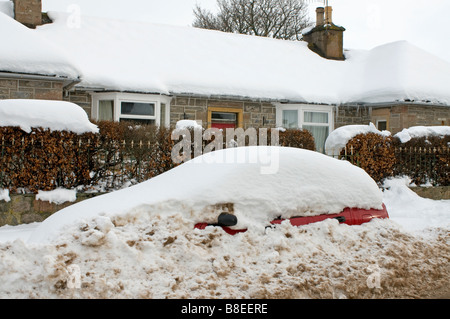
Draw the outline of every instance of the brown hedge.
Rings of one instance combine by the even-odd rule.
[[[340,155],[351,161],[358,166],[365,170],[377,183],[381,183],[385,178],[392,175],[394,166],[396,162],[393,145],[392,137],[379,135],[374,133],[368,133],[364,134],[359,134],[349,140],[346,146],[346,150],[342,150]]]
[[[51,190],[58,187],[71,188],[82,186],[92,187],[96,185],[104,184],[105,190],[119,188],[126,182],[136,183],[151,178],[167,171],[176,166],[171,157],[172,147],[177,142],[171,139],[172,129],[156,127],[152,125],[133,125],[129,123],[101,122],[95,122],[101,131],[97,134],[90,133],[81,135],[64,131],[52,131],[39,128],[33,128],[31,133],[27,133],[16,127],[0,127],[0,188],[7,188],[12,191],[22,189],[35,193],[39,190]],[[296,130],[279,131],[279,142],[281,146],[299,147],[314,150],[314,139],[308,131]],[[268,130],[268,143],[270,144],[271,130]],[[211,141],[203,141],[203,147]]]

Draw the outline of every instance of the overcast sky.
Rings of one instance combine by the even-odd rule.
[[[333,23],[344,26],[347,30],[344,35],[344,47],[351,49],[370,49],[379,45],[398,40],[406,40],[450,62],[450,30],[447,19],[450,13],[450,0],[329,0],[329,5],[333,7]],[[194,19],[192,9],[197,4],[212,11],[216,11],[216,0],[58,0],[43,0],[43,11],[67,11],[75,5],[79,7],[82,15],[87,15],[144,21],[167,24],[189,26]],[[306,0],[309,4],[311,20],[315,22],[315,8],[323,5],[323,1]]]

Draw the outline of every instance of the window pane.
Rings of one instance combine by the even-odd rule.
[[[329,134],[329,127],[327,126],[319,126],[303,125],[303,129],[305,129],[309,131],[313,136],[315,140],[316,151],[321,152],[323,153],[324,151],[325,142]]]
[[[212,116],[211,114],[213,120],[217,120],[232,121],[236,121],[236,113],[220,112],[212,112]]]
[[[377,122],[377,126],[378,130],[382,131],[387,130],[387,121],[381,121],[381,120]]]
[[[155,107],[154,103],[147,103],[127,102],[121,102],[121,113],[124,115],[137,115],[150,116],[154,116],[155,112]]]
[[[298,122],[298,111],[296,110],[283,110],[282,117],[282,126],[286,128],[297,128],[299,127]]]
[[[160,125],[161,127],[165,126],[166,112],[166,105],[165,103],[161,103],[160,116]]]
[[[145,119],[138,119],[126,118],[122,118],[121,117],[120,122],[130,123],[130,125],[151,125],[155,124],[155,120]]]
[[[309,123],[328,123],[328,113],[320,112],[304,112],[304,122]]]
[[[114,101],[112,100],[101,100],[100,102],[99,100],[98,111],[98,120],[105,121],[113,121],[114,117],[113,118],[114,110]]]

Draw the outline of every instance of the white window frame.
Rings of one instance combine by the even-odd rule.
[[[288,110],[298,110],[298,128],[302,129],[304,125],[309,126],[321,126],[329,128],[329,135],[334,129],[334,114],[332,105],[321,105],[299,104],[286,104],[276,103],[276,119],[277,127],[283,127],[282,118],[283,120],[283,111]],[[304,119],[305,118],[304,113],[307,112],[311,112],[328,113],[328,123],[323,123],[305,122]]]
[[[113,120],[118,122],[122,119],[154,120],[156,125],[159,126],[169,127],[170,123],[170,105],[171,97],[167,96],[150,94],[129,93],[117,92],[103,92],[101,93],[91,93],[92,97],[92,103],[91,116],[93,120],[98,120],[99,116],[99,101],[106,100],[112,100],[114,104],[113,115]],[[121,114],[121,102],[147,103],[155,105],[155,112],[153,116],[143,115],[129,115]],[[161,111],[161,104],[165,104],[166,109],[164,123],[160,123],[161,121],[160,117]]]

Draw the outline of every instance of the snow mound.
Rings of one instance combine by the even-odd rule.
[[[17,99],[15,100],[0,100],[0,126],[17,126],[29,134],[32,128],[40,127],[54,131],[70,131],[79,134],[88,133],[86,132],[96,133],[99,131],[98,127],[90,122],[86,113],[81,107],[73,103],[62,101],[34,100]]]
[[[328,155],[338,156],[343,148],[345,147],[349,140],[358,135],[361,134],[373,133],[378,134],[385,136],[389,136],[392,134],[388,131],[379,131],[372,122],[368,125],[349,125],[340,127],[331,132],[326,141],[325,146],[325,150]]]
[[[183,212],[184,216],[191,221],[191,227],[198,222],[215,223],[221,208],[215,206],[232,202],[234,213],[238,219],[237,228],[251,228],[264,229],[272,219],[280,216],[286,218],[294,216],[338,213],[347,207],[353,207],[382,209],[382,193],[375,182],[361,169],[345,161],[340,161],[319,153],[295,148],[256,146],[233,148],[207,153],[147,181],[134,186],[77,203],[54,214],[44,221],[30,237],[30,242],[43,242],[54,239],[65,227],[98,217],[127,216],[144,212],[149,215],[158,214],[162,216],[176,212]]]
[[[406,128],[393,136],[400,139],[401,143],[405,143],[409,141],[413,138],[422,137],[439,136],[441,137],[446,135],[450,135],[450,126],[413,126],[415,127]]]

